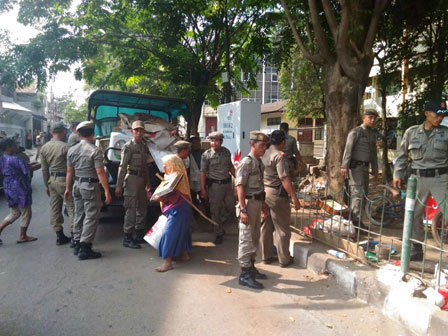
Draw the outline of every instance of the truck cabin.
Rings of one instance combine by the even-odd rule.
[[[105,90],[97,90],[90,95],[88,102],[88,120],[93,120],[95,125],[95,136],[97,140],[97,145],[103,150],[105,157],[106,167],[110,175],[109,183],[112,189],[114,189],[117,177],[121,147],[124,143],[116,142],[110,145],[111,132],[120,132],[120,114],[125,114],[128,116],[143,115],[147,115],[160,118],[169,123],[183,115],[187,121],[191,113],[188,103],[181,99],[133,93]],[[155,164],[149,167],[151,177],[159,170]],[[157,178],[151,178],[151,184],[158,185]],[[115,160],[110,160],[112,154]]]

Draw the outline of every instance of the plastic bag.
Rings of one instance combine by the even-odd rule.
[[[159,249],[160,241],[165,227],[167,222],[167,218],[166,216],[162,214],[158,219],[157,221],[147,233],[144,238],[146,242],[147,242],[153,247],[157,250]]]
[[[323,230],[328,232],[332,232],[337,235],[339,235],[343,237],[349,235],[347,236],[352,237],[352,238],[356,236],[356,231],[352,221],[347,220],[342,217],[338,215],[336,215],[329,219],[325,220]]]

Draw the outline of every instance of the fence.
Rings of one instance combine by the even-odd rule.
[[[307,176],[304,180],[299,176],[299,184],[298,197],[302,206],[300,210],[293,212],[292,226],[303,235],[310,236],[346,253],[355,259],[372,265],[379,266],[391,263],[401,266],[403,272],[420,279],[425,282],[439,285],[445,283],[445,276],[444,269],[448,269],[448,251],[446,247],[448,240],[446,232],[446,201],[441,202],[439,209],[434,202],[424,203],[415,196],[415,183],[410,180],[407,187],[413,189],[414,201],[412,201],[412,191],[408,190],[406,202],[404,192],[400,193],[385,185],[379,185],[366,196],[363,192],[357,195],[350,195],[349,188],[345,185],[340,192],[333,192],[327,183],[314,176]],[[418,225],[424,226],[424,240],[411,239],[412,234],[414,207],[417,201],[424,207],[425,220]],[[422,246],[422,262],[410,262],[411,244]],[[357,216],[353,213],[352,206],[353,202],[360,204],[361,213]]]

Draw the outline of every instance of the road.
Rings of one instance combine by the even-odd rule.
[[[215,246],[211,243],[212,235],[206,232],[194,233],[194,245],[191,262],[177,262],[173,271],[162,274],[153,271],[161,262],[156,251],[148,245],[139,250],[122,248],[121,212],[113,211],[102,217],[94,247],[103,253],[103,259],[79,261],[68,246],[57,246],[49,222],[49,204],[41,178],[41,173],[37,170],[33,182],[33,217],[29,232],[40,240],[27,244],[15,244],[19,230],[18,222],[8,227],[2,235],[4,243],[0,248],[0,335],[40,336],[85,335],[330,335],[411,335],[406,329],[383,316],[381,312],[343,293],[333,279],[317,275],[296,267],[281,269],[275,264],[258,266],[268,275],[263,292],[238,286],[236,275],[240,273],[236,260],[237,234],[235,229],[231,229],[223,245]],[[0,217],[4,218],[9,210],[2,195],[0,201]]]

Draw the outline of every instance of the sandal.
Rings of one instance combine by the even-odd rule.
[[[31,242],[35,241],[39,238],[28,236],[23,240],[19,240],[15,243],[19,244]]]

